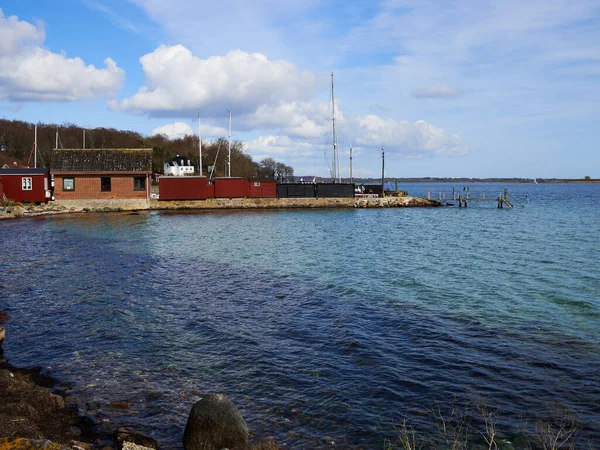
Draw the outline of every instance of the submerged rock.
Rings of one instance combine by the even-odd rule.
[[[115,440],[118,450],[127,449],[138,449],[142,448],[159,449],[160,447],[156,440],[149,436],[139,432],[134,431],[129,428],[121,427],[115,431]]]
[[[245,447],[248,443],[248,428],[246,423],[238,410],[229,398],[221,394],[207,394],[194,404],[187,421],[183,439],[184,450],[219,450],[225,448]]]

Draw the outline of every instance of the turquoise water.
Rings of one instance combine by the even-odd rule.
[[[156,437],[167,448],[179,448],[188,412],[199,394],[219,391],[233,398],[257,438],[272,437],[292,448],[324,447],[383,448],[384,439],[393,439],[403,418],[423,433],[431,433],[433,420],[428,411],[437,401],[446,406],[453,398],[464,404],[480,397],[499,410],[499,432],[511,441],[523,432],[523,420],[543,417],[554,400],[575,409],[581,418],[580,443],[600,444],[600,185],[514,185],[508,190],[530,196],[525,208],[497,209],[493,202],[461,208],[439,208],[117,214],[93,214],[0,222],[0,307],[14,316],[7,326],[6,358],[18,366],[43,365],[49,373],[72,384],[72,394],[80,399],[80,408],[104,426],[131,425]],[[406,185],[398,187],[418,196],[447,186]],[[127,401],[131,409],[117,410],[109,407],[112,401]],[[471,186],[496,192],[505,186]]]

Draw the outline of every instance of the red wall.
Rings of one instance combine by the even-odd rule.
[[[185,176],[181,177],[167,176],[163,176],[159,178],[159,200],[203,200],[207,198],[207,186],[205,177],[201,177]]]
[[[276,198],[276,190],[277,184],[275,180],[252,180],[248,182],[249,188],[249,197],[256,198]],[[256,186],[257,183],[260,186]]]
[[[207,184],[206,187],[206,192],[207,198],[215,198],[215,188],[214,184]]]
[[[60,200],[99,199],[145,199],[147,195],[146,189],[142,190],[134,190],[134,179],[134,175],[114,175],[110,174],[88,175],[55,174],[55,199]],[[101,191],[101,176],[110,176],[111,180],[111,190],[105,192]],[[74,178],[75,186],[75,190],[71,191],[63,191],[63,178]],[[146,177],[147,174],[142,172],[135,176]],[[150,181],[146,178],[146,185]]]
[[[248,183],[244,179],[240,178],[216,178],[215,181],[215,198],[240,198],[248,196]]]
[[[48,189],[50,189],[49,174],[28,174],[10,175],[4,174],[0,176],[2,183],[2,190],[8,199],[18,203],[23,202],[38,203],[45,202],[50,199],[45,198],[44,179],[48,179]],[[32,190],[22,190],[22,178],[27,177],[32,178]]]

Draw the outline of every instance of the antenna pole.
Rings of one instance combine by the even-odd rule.
[[[382,191],[382,195],[381,193],[382,199],[385,195],[384,186],[384,165],[385,167],[384,160],[385,162],[384,153],[384,147],[382,147],[382,176],[381,181]]]
[[[339,174],[338,173],[338,168],[339,164],[338,159],[337,138],[335,121],[336,122],[335,110],[334,89],[334,74],[332,71],[331,78],[332,86],[331,90],[332,94],[332,113],[333,135],[333,169],[332,174],[333,182],[336,183],[338,179]]]
[[[35,126],[34,143],[34,168],[37,168],[37,150],[38,146],[37,141],[37,125]]]
[[[229,128],[228,148],[227,167],[227,177],[231,177],[231,110],[228,110]]]
[[[350,150],[350,183],[354,182],[353,181],[353,174],[352,169],[353,169],[352,165],[353,161],[353,150],[351,145]]]
[[[198,126],[199,146],[199,173],[201,177],[203,173],[202,168],[202,141],[200,127],[200,113],[198,110]]]

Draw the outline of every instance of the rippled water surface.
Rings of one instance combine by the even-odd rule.
[[[129,424],[156,437],[166,448],[181,448],[181,438],[190,407],[201,393],[222,392],[233,398],[257,438],[272,437],[291,448],[338,446],[348,448],[381,448],[405,417],[417,430],[432,431],[431,404],[482,398],[499,410],[499,425],[507,439],[521,433],[523,414],[542,415],[555,400],[578,411],[581,422],[580,442],[600,444],[600,185],[509,185],[511,192],[528,192],[530,201],[525,208],[497,209],[492,203],[461,208],[440,208],[117,214],[93,214],[0,222],[0,307],[14,317],[7,325],[6,357],[17,366],[41,365],[58,379],[70,382],[83,411],[110,424]],[[435,186],[399,186],[416,196]],[[130,403],[130,409],[111,408],[114,401]]]

